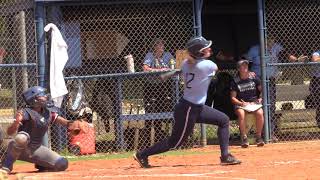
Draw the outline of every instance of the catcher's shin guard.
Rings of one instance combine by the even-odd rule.
[[[28,133],[21,131],[22,132],[18,132],[14,139],[9,143],[8,147],[7,152],[3,161],[2,169],[3,169],[9,172],[12,171],[13,165],[13,163],[17,160],[21,153],[27,146],[29,142],[30,138]]]
[[[57,171],[63,171],[67,169],[68,167],[68,160],[66,158],[62,157],[60,157],[56,162],[54,166],[54,170]]]
[[[39,170],[39,172],[54,172],[63,171],[67,169],[68,167],[68,160],[66,158],[62,157],[61,157],[57,159],[53,165],[45,166],[40,165],[36,164],[35,167],[35,168]]]

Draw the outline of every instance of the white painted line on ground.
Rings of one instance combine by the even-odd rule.
[[[270,167],[283,165],[296,164],[300,163],[303,161],[291,160],[289,161],[274,161],[274,162],[272,161],[268,163],[267,164],[262,166],[263,167]],[[306,161],[310,161],[308,160],[303,160]]]
[[[187,177],[202,178],[221,179],[240,180],[255,180],[253,179],[247,178],[227,177],[215,177],[212,175],[234,172],[232,171],[225,171],[219,170],[211,173],[200,173],[180,174],[176,173],[178,174],[173,173],[167,174],[142,174],[136,175],[132,174],[124,175],[111,175],[91,176],[82,176],[79,174],[68,174],[68,176],[65,176],[64,179],[74,179],[75,177],[71,175],[77,175],[78,180],[79,179],[100,179],[111,178],[115,179],[122,178],[126,178],[145,177]],[[54,174],[49,175],[45,176],[42,174],[43,175],[38,175],[28,176],[24,176],[23,179],[26,180],[30,179],[33,180],[37,179],[38,177],[42,179],[57,179],[57,177],[54,177]]]
[[[84,179],[92,179],[90,178],[96,179],[100,179],[109,178],[114,179],[123,178],[148,177],[154,177],[152,178],[161,177],[185,177],[202,178],[219,179],[239,180],[256,180],[254,179],[246,178],[228,177],[217,177],[206,175],[202,175],[198,176],[189,174],[190,175],[180,174],[164,174],[158,175],[160,174],[155,174],[153,175],[125,175],[109,176],[105,175],[103,176],[91,176],[81,177]]]
[[[307,143],[308,144],[319,143],[319,140],[312,140],[308,141],[292,141],[294,142],[290,141],[278,142],[274,143],[270,143],[270,144],[275,145],[283,145],[298,144],[306,144]]]
[[[296,164],[300,162],[301,161],[277,161],[279,162],[274,162],[275,165],[283,165],[292,164]]]
[[[206,173],[188,174],[173,174],[175,173],[167,174],[143,174],[135,175],[131,174],[127,175],[113,175],[93,176],[85,176],[81,178],[85,179],[94,178],[94,179],[113,178],[125,178],[144,177],[189,177],[200,178],[209,177],[207,178],[221,179],[240,180],[253,180],[255,179],[245,178],[226,177],[219,177],[209,176],[212,175],[227,173],[231,172],[233,171],[217,171],[213,173]]]

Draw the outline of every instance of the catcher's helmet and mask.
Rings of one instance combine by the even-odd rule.
[[[188,53],[189,51],[190,56],[197,59],[198,58],[202,58],[204,55],[203,50],[210,47],[212,45],[212,41],[208,40],[201,36],[196,36],[198,37],[194,37],[187,42],[186,46]]]
[[[46,89],[42,87],[38,86],[34,86],[24,91],[22,95],[24,100],[29,107],[41,107],[49,109],[56,112],[57,108],[55,108],[53,102],[50,97],[50,94],[48,94]],[[46,99],[40,98],[38,97],[46,97]]]

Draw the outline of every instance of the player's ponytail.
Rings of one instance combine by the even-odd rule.
[[[188,55],[184,58],[190,63],[194,63],[198,58],[194,56],[189,52],[188,51]]]

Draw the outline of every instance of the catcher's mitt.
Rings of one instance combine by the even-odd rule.
[[[79,120],[75,120],[77,121],[70,122],[68,125],[68,132],[71,136],[75,136],[79,134],[80,133],[87,133],[88,131],[89,126],[88,122]]]

